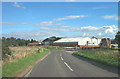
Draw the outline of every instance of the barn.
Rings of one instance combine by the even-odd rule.
[[[87,37],[78,37],[76,38],[62,38],[58,40],[53,42],[53,46],[61,46],[74,47],[76,46],[81,47],[95,47],[93,46],[98,47],[99,46],[101,39],[94,37],[91,38]]]
[[[87,37],[80,37],[76,38],[63,38],[54,42],[53,45],[56,46],[66,46],[70,47],[77,46],[81,46],[79,47],[86,45],[87,43],[87,42],[91,41],[91,39]]]
[[[48,38],[47,38],[42,41],[42,44],[45,45],[49,46],[53,44],[53,42],[58,40],[62,38],[53,36]]]

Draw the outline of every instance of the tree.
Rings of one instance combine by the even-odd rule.
[[[119,31],[116,33],[115,40],[117,43],[120,42],[120,31]]]
[[[36,42],[38,41],[31,39],[31,43]]]
[[[118,45],[118,48],[120,48],[120,32],[119,30],[116,34],[115,39]],[[120,52],[120,49],[119,50]]]
[[[16,46],[16,38],[12,37],[10,38],[11,46]]]
[[[27,47],[28,43],[32,42],[30,40],[26,40],[26,43],[25,43]]]

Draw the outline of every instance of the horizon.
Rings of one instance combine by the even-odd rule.
[[[47,37],[42,40],[35,40],[37,41],[42,41],[46,39],[51,37],[62,38],[86,38],[87,36],[82,37],[84,36],[78,37],[64,37],[54,36],[50,36],[48,37]],[[94,36],[90,37],[87,38],[98,37],[100,36],[98,36]],[[15,38],[17,39],[23,39],[21,38]],[[7,38],[12,38],[10,37],[4,37]],[[30,39],[24,39],[27,40],[32,40]],[[114,38],[109,38],[112,39],[116,39]],[[99,37],[102,38],[104,37]],[[16,37],[12,37],[14,38]],[[32,39],[34,40],[36,39]],[[106,36],[106,38],[107,38],[107,37]],[[2,38],[1,37],[1,39],[2,39]]]

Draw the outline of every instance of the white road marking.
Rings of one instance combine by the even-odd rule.
[[[49,52],[49,54],[40,59],[40,61],[42,61],[49,55],[51,54]]]
[[[32,69],[24,76],[26,77],[30,76],[29,75],[32,71]]]
[[[62,60],[63,60],[62,56],[61,59]]]
[[[64,63],[72,72],[73,70],[65,61]]]
[[[25,77],[28,77],[32,71],[34,69],[32,68],[27,72],[29,73],[25,73],[27,74],[23,76]],[[40,60],[40,61],[44,61],[42,60],[45,59],[47,56],[51,54],[52,53],[50,53],[46,55],[41,59]]]

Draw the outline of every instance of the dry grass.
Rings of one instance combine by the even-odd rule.
[[[17,60],[18,59],[22,59],[20,58],[26,57],[35,53],[38,51],[38,47],[9,47],[12,53],[12,55],[8,55],[8,58],[4,59],[4,62],[3,63],[13,62]]]

